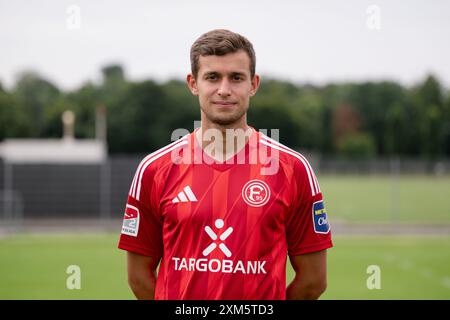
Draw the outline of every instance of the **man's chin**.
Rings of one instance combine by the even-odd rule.
[[[217,115],[209,117],[207,117],[209,121],[222,126],[226,126],[231,125],[237,122],[242,118],[243,114],[241,115]]]
[[[226,126],[231,125],[237,122],[239,120],[235,118],[214,118],[209,120],[214,123],[222,126]]]
[[[202,110],[207,119],[211,122],[218,125],[225,126],[233,125],[235,123],[241,120],[244,115],[245,117],[245,112],[241,112],[244,110],[240,110],[237,112],[238,110],[222,110],[220,111],[216,110],[212,112],[205,112],[205,110]]]

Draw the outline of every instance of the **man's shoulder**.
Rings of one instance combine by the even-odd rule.
[[[158,174],[164,171],[163,169],[174,162],[176,158],[177,151],[184,146],[188,145],[188,135],[187,135],[145,156],[140,162],[136,170],[130,190],[130,196],[139,200],[141,191],[143,185],[152,185],[156,179]]]
[[[165,146],[160,148],[145,156],[140,162],[138,167],[138,171],[143,172],[153,172],[157,171],[161,169],[167,165],[175,162],[179,154],[179,150],[184,149],[189,143],[189,135],[186,135],[181,138]]]
[[[295,168],[299,166],[301,167],[310,166],[306,156],[299,152],[283,144],[278,141],[267,136],[262,133],[260,133],[259,137],[259,141],[262,145],[267,147],[271,150],[270,155],[279,159],[282,164]]]
[[[269,147],[276,152],[274,152],[278,157],[282,166],[285,166],[286,170],[285,171],[293,175],[295,181],[300,181],[311,188],[311,193],[313,196],[320,193],[320,189],[312,167],[307,159],[304,155],[299,152],[292,149],[282,144],[275,140],[261,134],[261,138],[260,143]]]

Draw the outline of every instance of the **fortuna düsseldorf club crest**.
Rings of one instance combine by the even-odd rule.
[[[242,196],[245,202],[249,205],[255,207],[259,207],[265,205],[269,201],[270,197],[270,190],[268,185],[264,182],[260,180],[251,180],[245,184],[242,190]]]

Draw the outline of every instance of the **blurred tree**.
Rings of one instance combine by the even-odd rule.
[[[6,138],[22,137],[26,137],[30,135],[30,127],[29,118],[25,116],[26,114],[24,108],[17,103],[15,96],[5,91],[0,83],[0,142]]]
[[[250,107],[248,114],[248,119],[249,125],[253,126],[257,130],[267,130],[264,133],[271,136],[271,129],[279,129],[279,141],[282,143],[294,148],[299,147],[298,144],[289,143],[289,141],[295,141],[294,139],[299,135],[299,125],[293,121],[289,111],[285,106],[281,105],[275,108],[270,105],[263,105],[261,104]]]
[[[44,117],[44,126],[42,134],[48,138],[61,138],[63,135],[62,113],[67,110],[75,110],[74,106],[63,96],[62,96],[45,108]],[[75,120],[75,128],[80,124],[77,118]]]
[[[281,143],[294,147],[301,145],[300,138],[301,134],[299,125],[293,120],[293,115],[300,111],[297,104],[293,101],[298,98],[298,89],[291,83],[269,79],[261,82],[260,88],[255,96],[251,98],[248,114],[248,123],[256,129],[266,129],[268,134],[270,134],[270,129],[279,129],[279,139]],[[297,114],[296,117],[302,117]]]
[[[445,93],[436,77],[430,74],[423,82],[412,88],[405,88],[393,81],[376,82],[329,84],[321,87],[309,85],[297,85],[291,82],[272,79],[264,79],[256,96],[251,98],[248,119],[249,124],[258,129],[280,129],[280,142],[294,148],[308,149],[327,154],[361,155],[365,157],[375,154],[379,156],[399,155],[437,157],[450,156],[450,94]],[[102,68],[103,81],[99,84],[87,83],[74,91],[61,93],[56,86],[33,72],[25,72],[20,75],[12,91],[8,92],[0,86],[0,139],[7,137],[60,137],[62,133],[61,114],[68,109],[74,111],[76,116],[75,135],[79,138],[93,138],[95,134],[95,116],[97,107],[103,105],[107,107],[108,141],[111,152],[149,152],[169,143],[174,129],[183,128],[192,131],[195,120],[200,120],[199,99],[191,94],[184,81],[173,80],[160,84],[152,81],[128,82],[123,69],[120,65],[109,65]]]
[[[108,65],[104,67],[103,66],[102,70],[104,85],[108,86],[112,86],[116,85],[120,86],[125,80],[124,70],[123,70],[122,66],[118,65]]]
[[[388,148],[396,143],[394,141],[399,140],[393,136],[386,136],[389,127],[395,126],[395,118],[389,110],[405,104],[405,96],[403,88],[398,84],[391,82],[383,82],[377,83],[367,82],[362,84],[354,84],[348,96],[348,102],[357,109],[362,118],[361,130],[372,134],[377,152],[381,155],[385,155],[393,151]],[[387,143],[386,139],[391,140]],[[391,115],[392,119],[387,116]]]
[[[76,117],[75,134],[76,138],[95,138],[95,120],[96,108],[102,103],[101,95],[106,93],[101,91],[101,87],[97,87],[89,81],[77,90],[68,94],[67,97],[67,103],[71,110],[74,111]],[[118,100],[118,97],[114,98]]]
[[[349,133],[341,138],[337,146],[338,148],[339,155],[345,158],[350,159],[368,159],[373,158],[376,154],[375,144],[372,136],[368,133]]]
[[[411,129],[410,114],[408,114],[407,105],[403,105],[402,102],[398,102],[391,105],[389,109],[386,112],[386,129],[384,137],[386,155],[397,156],[408,153],[408,142],[413,134]]]
[[[433,158],[444,154],[445,134],[446,129],[445,126],[447,110],[444,102],[444,98],[441,86],[439,82],[435,76],[429,75],[423,83],[413,88],[410,95],[410,101],[413,112],[413,122],[416,132],[414,136],[416,147],[414,151],[418,154],[428,158]]]
[[[145,81],[143,82],[130,84],[124,94],[116,101],[111,102],[108,106],[108,140],[109,150],[114,153],[119,152],[143,152],[147,153],[153,151],[164,144],[168,137],[170,137],[171,128],[167,128],[167,123],[161,120],[166,112],[171,112],[166,109],[165,98],[164,94],[160,87],[154,81]]]
[[[161,88],[164,95],[165,103],[164,113],[162,111],[160,121],[166,122],[166,128],[170,128],[170,133],[166,134],[165,132],[161,134],[167,136],[160,141],[163,142],[170,142],[170,134],[174,130],[180,128],[190,131],[194,130],[194,121],[200,121],[200,108],[197,96],[192,95],[185,81],[171,80],[161,85]]]
[[[324,124],[323,120],[324,116],[324,109],[322,106],[322,100],[315,87],[305,86],[298,89],[296,95],[291,98],[288,105],[290,114],[289,117],[295,123],[298,130],[292,142],[292,146],[311,150],[320,151],[320,146],[322,145],[325,138],[324,131]]]
[[[343,139],[347,137],[350,137],[359,133],[361,126],[361,117],[357,111],[350,105],[346,103],[342,103],[333,110],[332,123],[334,144],[337,146],[340,146]]]
[[[447,100],[444,106],[442,130],[441,131],[442,145],[442,149],[443,153],[446,157],[450,155],[450,92],[447,92]]]
[[[319,150],[324,154],[334,154],[338,152],[334,135],[334,129],[333,118],[335,115],[335,108],[341,105],[348,103],[348,97],[353,87],[353,85],[349,83],[344,83],[342,84],[329,84],[321,88],[317,88],[317,93],[320,97],[321,103],[320,107],[322,115],[320,121],[322,125],[320,144]]]
[[[27,121],[30,126],[29,131],[31,137],[44,137],[46,132],[45,125],[45,108],[53,104],[60,97],[60,92],[58,88],[48,81],[42,78],[36,72],[24,72],[19,77],[13,92],[18,103],[23,109],[28,120]]]

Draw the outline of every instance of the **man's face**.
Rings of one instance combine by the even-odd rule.
[[[231,125],[246,119],[245,115],[248,109],[250,97],[254,95],[259,85],[259,78],[256,74],[252,80],[250,70],[250,58],[244,50],[239,51],[221,56],[212,55],[199,57],[199,71],[196,79],[190,74],[187,78],[188,84],[191,91],[194,95],[198,95],[201,109],[206,119],[201,119],[220,125]]]

